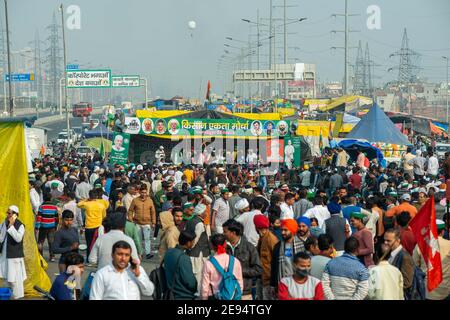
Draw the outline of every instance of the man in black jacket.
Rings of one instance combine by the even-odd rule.
[[[242,295],[242,300],[252,300],[252,288],[255,283],[256,286],[256,279],[261,277],[263,270],[256,247],[248,242],[243,233],[244,228],[242,224],[234,219],[230,219],[223,224],[223,233],[227,240],[227,253],[233,256],[239,260],[241,264],[244,284],[244,289]]]
[[[8,209],[6,219],[0,226],[0,279],[5,279],[9,284],[12,289],[14,299],[24,298],[24,282],[27,277],[25,266],[24,255],[23,240],[25,232],[25,228],[21,221],[18,218],[19,210],[17,206],[12,205]]]

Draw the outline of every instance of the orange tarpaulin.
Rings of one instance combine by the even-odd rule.
[[[444,134],[444,137],[448,137],[447,133],[440,128],[435,125],[430,121],[430,129],[432,134],[440,135]]]

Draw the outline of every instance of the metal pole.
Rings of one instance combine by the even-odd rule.
[[[277,93],[277,76],[276,57],[276,30],[274,25],[272,30],[273,34],[274,44],[275,44],[273,50],[274,64],[273,62],[274,72],[274,95],[275,111],[278,112]]]
[[[62,113],[63,95],[62,88],[64,79],[62,77],[60,80],[60,97],[59,101],[60,99],[59,109],[60,117],[62,117]]]
[[[11,65],[10,49],[9,30],[8,13],[7,4],[7,0],[4,0],[5,8],[6,26],[7,46],[7,55],[8,67],[8,71],[9,79],[8,77],[9,95],[9,108],[10,116],[12,117],[14,116],[12,91],[11,80],[12,82]]]
[[[260,22],[259,13],[259,8],[257,11],[257,44],[258,42],[257,49],[257,66],[258,72],[260,69],[260,37],[259,20]],[[260,82],[257,82],[257,93],[258,99],[260,96]]]
[[[143,77],[140,80],[145,82],[145,98],[144,107],[145,109],[147,108],[148,92],[147,94],[148,86],[147,79]]]
[[[344,95],[348,95],[348,0],[345,0],[345,43],[344,66],[345,64],[344,73]]]
[[[252,68],[251,66],[252,62],[251,64],[251,24],[249,27],[248,45],[248,52],[249,50],[248,57],[248,69],[250,72]],[[250,106],[251,104],[251,83],[249,80],[248,85],[248,97],[250,100]]]
[[[286,4],[286,0],[284,0],[284,62],[285,66],[287,65],[288,61],[288,55],[287,50],[288,52],[287,39],[287,17]],[[287,84],[288,86],[288,82],[286,79],[284,82],[284,98],[287,99],[288,97],[288,89]]]
[[[7,100],[6,96],[7,98],[6,91],[6,82],[4,79],[3,83],[4,95],[4,110],[6,114],[7,112]]]
[[[64,14],[64,8],[62,3],[60,6],[61,15],[62,29],[63,42],[64,62],[64,79],[67,79],[67,57],[66,46],[65,35]],[[68,102],[67,100],[68,96],[67,87],[67,83],[64,83],[64,100],[66,115],[67,133],[68,141],[67,150],[69,150],[70,146],[70,141],[71,137],[70,130],[69,113],[68,108]]]
[[[270,0],[270,10],[269,27],[270,33],[272,33],[273,23],[273,0]],[[272,70],[272,47],[273,43],[275,43],[275,39],[271,39],[270,41],[269,50],[269,70]],[[269,83],[269,99],[271,94],[270,82]]]
[[[449,102],[448,87],[449,79],[448,81],[449,71],[449,59],[448,57],[444,57],[442,58],[446,59],[446,81],[445,85],[446,97],[446,117],[447,125],[449,122]],[[446,131],[449,132],[449,129]]]

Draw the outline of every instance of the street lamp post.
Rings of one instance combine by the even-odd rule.
[[[67,79],[67,54],[66,49],[65,32],[64,13],[64,9],[63,4],[60,4],[60,5],[59,9],[61,13],[62,31],[63,43],[64,65],[64,79]],[[69,120],[68,101],[67,80],[64,86],[64,101],[66,114],[67,136],[68,142],[67,146],[67,150],[69,150],[71,142],[70,124]]]
[[[274,99],[276,111],[277,111],[277,81],[277,77],[276,56],[276,27],[273,23],[269,26],[264,24],[260,24],[260,25],[268,27],[270,27],[271,37],[270,35],[269,39],[273,39],[275,46],[274,44],[273,51],[273,60],[274,80]],[[284,23],[282,26],[286,27],[286,25],[301,22],[307,19],[308,18],[300,18],[302,19],[297,19],[294,21],[288,23]],[[240,19],[243,21],[251,24],[255,24],[259,25],[259,20],[258,23],[251,21],[247,19]]]
[[[5,8],[6,28],[7,48],[8,73],[9,77],[8,76],[9,96],[9,108],[10,116],[12,117],[14,116],[12,90],[11,83],[12,79],[11,68],[10,47],[9,30],[8,12],[7,5],[7,0],[4,0]]]
[[[442,58],[446,60],[446,81],[445,85],[446,97],[446,117],[447,125],[449,122],[449,100],[448,87],[449,79],[448,81],[449,71],[449,57],[445,56]],[[447,132],[449,132],[449,128],[448,127]]]
[[[140,81],[142,81],[146,84],[144,86],[145,88],[145,98],[144,109],[147,109],[148,93],[148,83],[147,78],[142,77],[141,76]]]

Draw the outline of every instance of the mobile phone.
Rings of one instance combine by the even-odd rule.
[[[137,264],[133,262],[133,259],[130,259],[130,265],[132,269],[136,269],[137,265]]]

